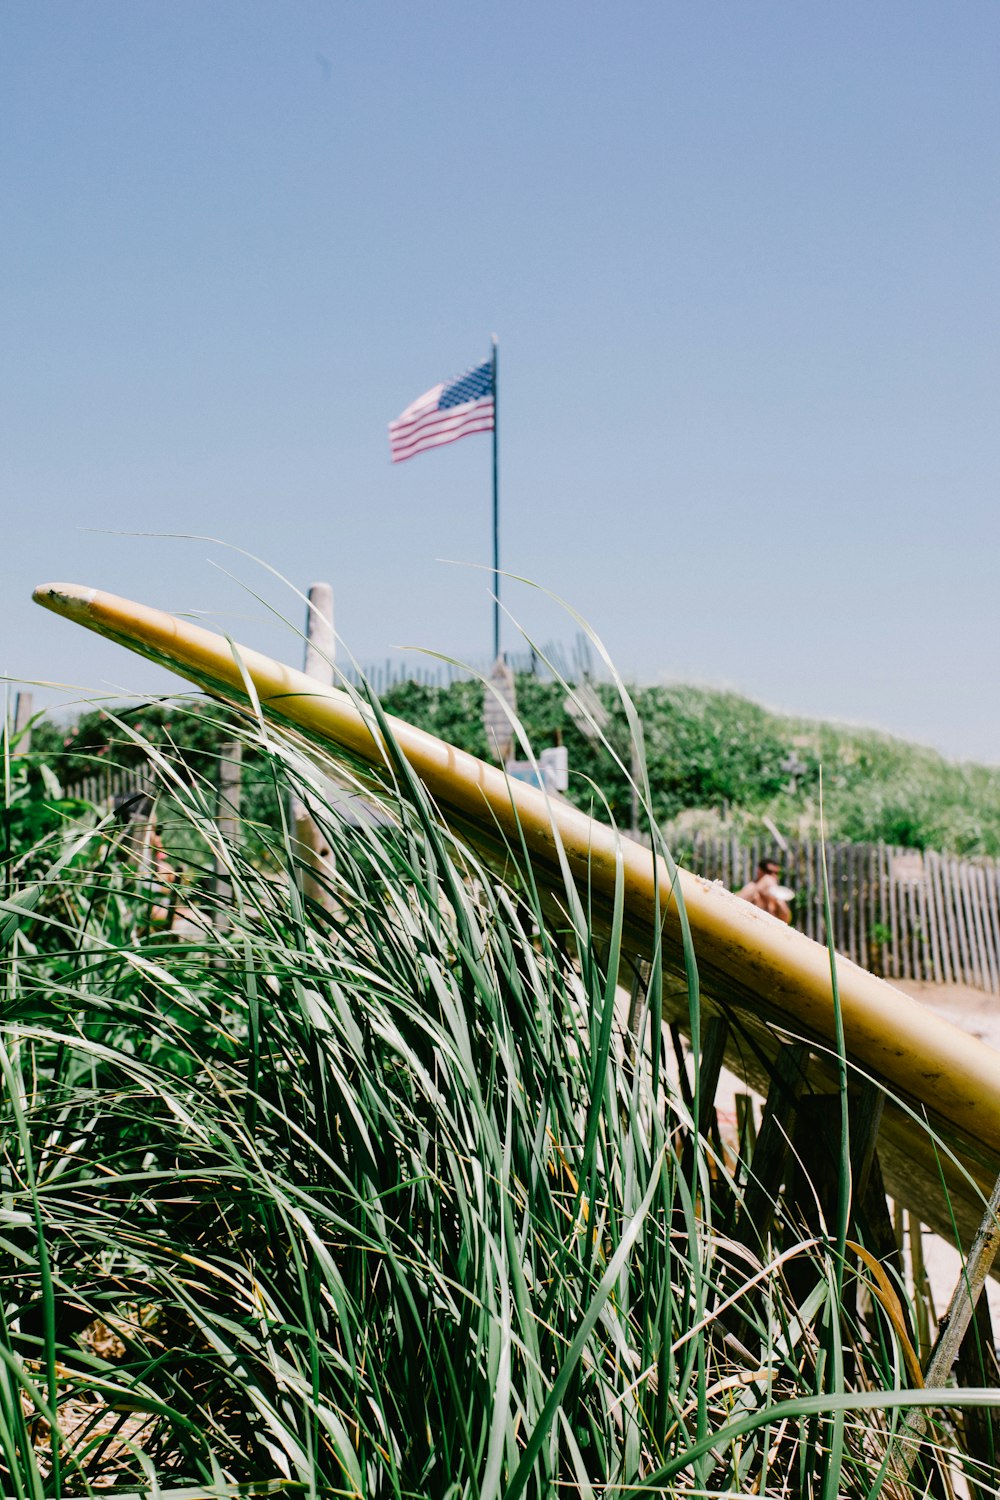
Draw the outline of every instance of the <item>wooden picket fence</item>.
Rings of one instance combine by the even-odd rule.
[[[989,859],[969,861],[936,853],[871,844],[830,843],[826,847],[834,946],[838,952],[885,978],[966,984],[1000,996],[1000,862]],[[736,839],[697,837],[689,846],[673,849],[679,861],[695,872],[735,891],[752,878],[762,857],[778,856],[782,869],[781,881],[794,889],[793,925],[818,941],[826,943],[822,849],[818,841],[792,841],[782,853],[767,839],[743,843]],[[141,769],[124,770],[109,765],[77,781],[68,792],[99,806],[110,804],[113,798],[145,789],[149,782]]]
[[[968,861],[932,852],[868,844],[826,844],[834,948],[838,952],[885,978],[965,984],[1000,995],[1000,862],[987,859]],[[790,842],[787,852],[776,851],[773,842],[765,840],[743,844],[734,839],[696,838],[690,849],[674,852],[690,869],[735,891],[754,877],[760,857],[777,856],[782,866],[781,881],[795,890],[793,925],[820,942],[827,942],[821,844],[817,841]]]
[[[68,797],[82,800],[102,809],[110,807],[116,798],[129,796],[145,791],[155,795],[157,789],[155,780],[144,767],[126,768],[109,765],[75,778],[67,777],[63,787],[64,794]]]
[[[414,653],[359,663],[338,660],[338,673],[356,687],[364,680],[380,695],[406,682],[412,682],[434,688],[446,688],[455,682],[489,677],[493,662],[484,658],[475,658],[461,664],[454,662],[432,662]],[[571,685],[603,679],[603,666],[595,657],[589,638],[579,631],[570,645],[548,640],[537,652],[530,649],[508,650],[505,654],[507,664],[516,675],[527,675],[550,679],[554,673]]]

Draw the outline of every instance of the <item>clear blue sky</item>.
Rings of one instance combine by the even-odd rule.
[[[489,437],[478,437],[391,467],[385,423],[426,388],[486,356],[491,331],[500,336],[503,564],[569,599],[595,625],[626,674],[731,685],[775,707],[874,724],[962,756],[1000,762],[998,511],[1000,8],[993,0],[774,0],[656,3],[234,0],[9,0],[0,7],[0,504],[1,670],[24,677],[157,688],[168,678],[29,604],[33,584],[67,578],[217,619],[250,644],[296,659],[298,644],[214,565],[233,570],[298,619],[299,609],[250,564],[202,543],[141,539],[89,530],[207,533],[255,552],[298,583],[332,579],[340,634],[361,658],[409,643],[482,658],[490,643],[489,575],[469,566],[489,562]],[[543,638],[574,633],[542,595],[510,589],[511,609]]]

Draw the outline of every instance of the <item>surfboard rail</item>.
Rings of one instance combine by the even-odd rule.
[[[663,859],[608,825],[397,718],[388,721],[398,747],[446,820],[486,856],[502,853],[505,840],[528,851],[537,882],[557,900],[564,883],[559,854],[586,889],[598,922],[610,919],[619,871],[625,898],[624,946],[633,959],[648,959],[660,933],[665,967],[674,979],[684,975],[679,905],[686,911],[707,1011],[719,1010],[736,1021],[729,1062],[758,1087],[766,1084],[767,1064],[790,1037],[807,1039],[813,1049],[813,1076],[819,1088],[834,1088],[834,1005],[828,949],[714,884],[680,868],[675,880]],[[963,1243],[969,1244],[1000,1168],[1000,1054],[880,978],[837,956],[836,970],[848,1057],[855,1072],[885,1086],[888,1098],[878,1146],[889,1191],[932,1227],[952,1238],[953,1214]],[[36,588],[33,598],[41,605],[171,669],[217,697],[246,706],[251,686],[263,713],[356,767],[382,768],[388,754],[374,713],[354,695],[319,683],[294,669],[189,621],[94,588],[58,583]],[[687,1019],[686,990],[670,980],[664,987],[664,1016],[683,1025]],[[921,1120],[931,1123],[956,1160],[936,1151]]]

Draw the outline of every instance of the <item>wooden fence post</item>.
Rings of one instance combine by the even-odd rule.
[[[220,745],[220,762],[216,821],[220,835],[227,845],[234,845],[238,836],[241,792],[241,768],[242,746],[240,741],[232,741]],[[215,859],[216,931],[226,933],[232,925],[228,898],[232,885],[227,866],[221,855],[217,854]]]
[[[17,748],[19,754],[26,754],[30,749],[30,742],[31,736],[28,728],[32,715],[32,694],[24,691],[18,691],[15,698],[14,719],[13,729],[15,738],[22,735]]]
[[[309,588],[303,669],[306,675],[324,685],[332,686],[335,674],[335,641],[332,586],[326,582],[316,582]],[[330,877],[332,871],[330,847],[301,798],[293,795],[291,800],[292,820],[299,854],[304,868],[302,886],[303,896],[329,909],[331,904]]]

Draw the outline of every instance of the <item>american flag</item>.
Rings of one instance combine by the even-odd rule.
[[[426,449],[446,444],[472,433],[493,430],[495,425],[494,366],[491,358],[448,383],[437,385],[416,400],[394,421],[388,424],[392,462],[400,462]]]

